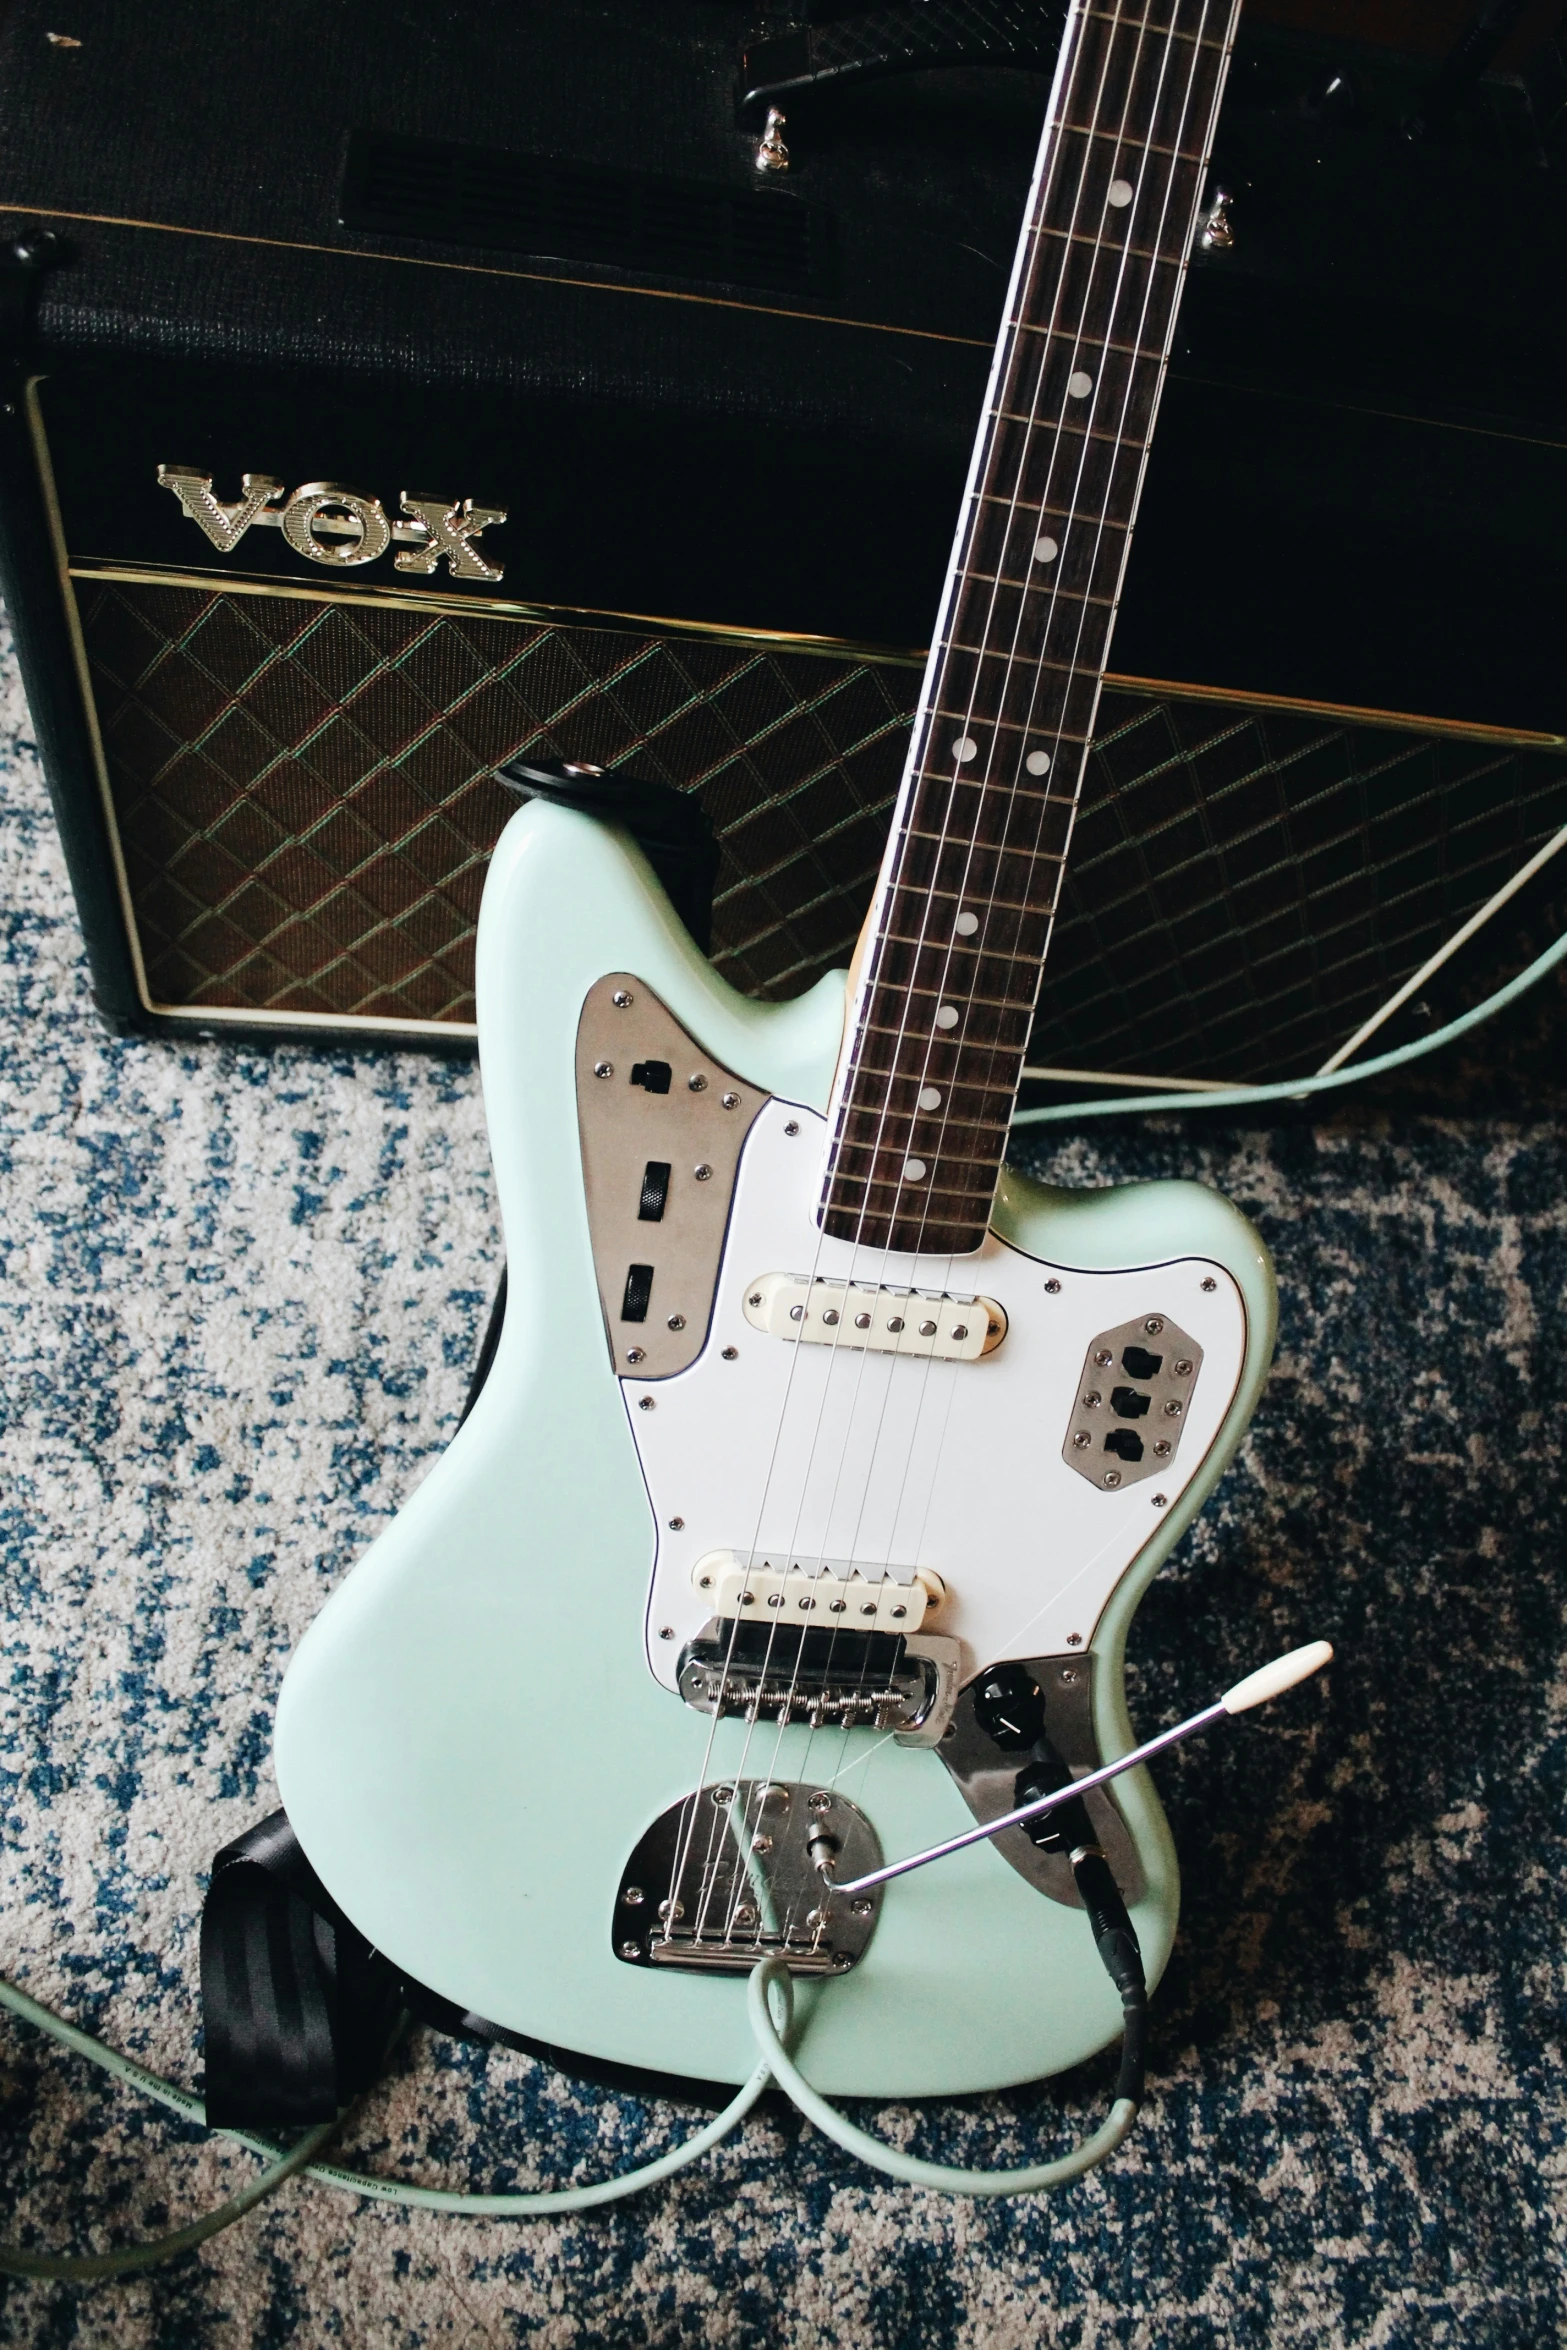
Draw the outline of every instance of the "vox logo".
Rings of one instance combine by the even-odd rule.
[[[400,494],[401,519],[393,521],[377,498],[336,483],[309,482],[289,495],[280,480],[260,473],[241,476],[241,497],[231,504],[214,495],[212,476],[187,465],[158,465],[157,481],[176,496],[183,510],[220,553],[231,554],[249,529],[258,526],[278,528],[293,551],[313,562],[336,570],[374,562],[398,541],[395,568],[402,573],[430,575],[445,561],[452,578],[492,582],[503,579],[503,565],[488,561],[475,543],[486,529],[505,523],[507,512],[405,491]]]

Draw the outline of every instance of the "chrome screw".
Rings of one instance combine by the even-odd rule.
[[[1151,1335],[1159,1335],[1163,1330],[1165,1326],[1163,1318],[1157,1315],[1148,1317],[1145,1322],[1145,1331]]]
[[[1167,1506],[1167,1496],[1162,1493],[1156,1493],[1152,1498],[1152,1506],[1157,1509],[1161,1509]]]
[[[1173,1449],[1171,1441],[1167,1439],[1157,1439],[1153,1448],[1156,1457],[1166,1459],[1171,1456]]]
[[[698,1587],[705,1590],[711,1588],[713,1580],[711,1574],[705,1574],[698,1578]]]
[[[1067,1666],[1062,1668],[1059,1674],[1060,1684],[1065,1687],[1075,1687],[1078,1683],[1080,1677],[1076,1666]]]
[[[1201,1287],[1204,1292],[1212,1292],[1216,1290],[1217,1284],[1215,1277],[1208,1276],[1202,1280]]]
[[[1099,1391],[1090,1391],[1083,1396],[1083,1407],[1090,1409],[1098,1409],[1102,1403],[1102,1397]]]
[[[738,1350],[735,1346],[731,1345],[725,1347],[722,1351],[722,1359],[731,1362],[738,1358]]]
[[[633,1365],[641,1363],[644,1359],[644,1350],[639,1347],[632,1347],[627,1352],[626,1359],[628,1363]]]
[[[1096,1365],[1102,1368],[1110,1368],[1113,1364],[1113,1355],[1111,1351],[1106,1349],[1100,1349],[1095,1352],[1093,1359]]]
[[[686,1523],[682,1516],[674,1516],[668,1522],[670,1529],[676,1531],[683,1531]]]
[[[1191,1375],[1193,1368],[1192,1361],[1183,1358],[1176,1361],[1173,1367],[1175,1376],[1184,1378]]]
[[[612,996],[612,1002],[615,1008],[620,1009],[629,1008],[634,1000],[630,992],[622,989],[614,992]]]
[[[809,1798],[809,1808],[814,1813],[823,1813],[833,1808],[833,1799],[830,1793],[818,1789]]]
[[[765,1855],[771,1852],[774,1847],[772,1836],[759,1832],[753,1835],[751,1842],[751,1850],[758,1855]]]
[[[658,1915],[662,1920],[680,1920],[685,1914],[683,1903],[672,1899],[666,1899],[658,1904]]]
[[[757,1922],[757,1911],[748,1904],[741,1904],[734,1913],[734,1923],[741,1928],[752,1928]]]
[[[607,1060],[601,1060],[594,1065],[594,1076],[599,1079],[607,1079],[613,1076],[613,1064]]]
[[[671,1331],[680,1331],[686,1326],[686,1318],[681,1314],[676,1314],[669,1317],[668,1326]]]
[[[695,1072],[688,1080],[688,1089],[695,1094],[707,1089],[708,1081],[706,1076]]]
[[[1079,1647],[1083,1645],[1083,1635],[1074,1633],[1067,1636],[1067,1645],[1071,1647]]]
[[[739,1106],[741,1097],[737,1093],[731,1092],[725,1092],[721,1098],[722,1106],[727,1110],[733,1110]]]
[[[753,1307],[760,1307],[763,1301],[762,1293],[757,1292],[750,1295],[747,1302]]]
[[[1180,1399],[1172,1399],[1164,1405],[1164,1415],[1173,1418],[1180,1417],[1183,1411],[1183,1405]]]
[[[1047,1294],[1055,1295],[1060,1293],[1062,1285],[1058,1279],[1053,1278],[1046,1281],[1044,1287]]]
[[[672,1641],[675,1636],[674,1627],[666,1626],[660,1628],[659,1636],[662,1641]]]
[[[710,1165],[703,1163],[699,1163],[694,1170],[695,1179],[699,1182],[704,1182],[710,1179],[713,1171]]]
[[[1119,1470],[1111,1469],[1104,1473],[1102,1481],[1106,1488],[1113,1489],[1118,1488],[1122,1481],[1122,1474]]]
[[[650,1396],[643,1396],[639,1401],[639,1409],[650,1411],[655,1408],[655,1399]]]
[[[785,1126],[783,1130],[787,1137],[796,1137],[800,1131],[799,1122],[790,1120]]]
[[[732,1801],[734,1792],[733,1788],[726,1785],[712,1787],[710,1791],[710,1800],[716,1806],[721,1808],[728,1805]]]
[[[641,1945],[632,1939],[621,1942],[620,1953],[623,1959],[630,1960],[639,1959],[642,1955]]]
[[[862,1919],[871,1915],[875,1906],[869,1897],[862,1895],[853,1899],[850,1905],[851,1913],[854,1917]]]
[[[623,1902],[628,1906],[638,1906],[642,1904],[645,1898],[644,1890],[638,1886],[631,1885],[625,1888],[622,1895]]]
[[[1092,1441],[1091,1436],[1088,1431],[1079,1431],[1073,1435],[1073,1444],[1076,1449],[1085,1449],[1089,1447]]]

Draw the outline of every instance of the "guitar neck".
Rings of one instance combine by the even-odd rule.
[[[985,1238],[1035,1007],[1240,0],[1072,0],[936,634],[875,898],[832,1106],[820,1217],[826,1232],[884,1250],[943,1255],[973,1252]]]

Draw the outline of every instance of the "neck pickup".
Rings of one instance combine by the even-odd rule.
[[[912,1255],[968,1254],[984,1240],[1041,978],[1226,67],[1239,0],[1072,1],[911,749],[875,897],[832,1110],[820,1221],[833,1236]]]

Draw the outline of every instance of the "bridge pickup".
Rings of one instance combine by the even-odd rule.
[[[1006,1335],[1007,1319],[1001,1304],[985,1298],[939,1294],[769,1272],[754,1279],[745,1291],[744,1310],[747,1322],[770,1335],[810,1343],[939,1359],[972,1361],[994,1350]]]
[[[681,1696],[697,1710],[727,1718],[841,1728],[862,1727],[894,1732],[902,1743],[924,1745],[938,1741],[957,1699],[958,1641],[928,1634],[902,1634],[714,1618],[682,1652],[677,1673]]]
[[[914,1633],[945,1597],[945,1583],[933,1570],[921,1569],[904,1581],[888,1570],[868,1575],[844,1562],[768,1560],[754,1555],[749,1563],[728,1549],[705,1553],[692,1570],[693,1585],[714,1614],[725,1619],[798,1623],[808,1616],[820,1627]]]

